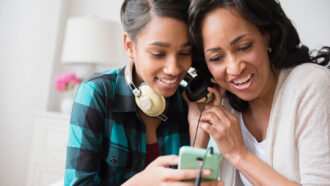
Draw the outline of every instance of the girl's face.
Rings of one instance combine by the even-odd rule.
[[[246,101],[251,101],[257,98],[269,95],[273,91],[274,85],[274,76],[271,70],[270,64],[267,51],[269,47],[269,38],[267,34],[263,35],[256,26],[252,24],[240,16],[236,9],[232,8],[228,9],[224,8],[217,8],[206,15],[202,22],[202,29],[201,27],[206,64],[213,77],[221,87],[231,92],[240,98]]]
[[[172,96],[175,92],[179,84],[186,74],[187,71],[191,65],[191,45],[188,36],[188,31],[186,23],[177,19],[166,17],[161,17],[153,15],[151,20],[138,34],[135,41],[132,41],[128,36],[124,36],[126,50],[134,62],[135,66],[135,83],[139,84],[143,82],[147,84],[160,95],[166,97]]]

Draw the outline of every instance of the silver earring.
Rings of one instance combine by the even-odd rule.
[[[268,48],[267,51],[269,54],[273,51],[272,50],[271,48]]]

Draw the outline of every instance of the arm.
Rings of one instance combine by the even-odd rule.
[[[296,110],[289,111],[292,119],[296,122],[291,124],[294,126],[294,147],[290,147],[296,149],[297,161],[298,164],[296,169],[300,178],[298,181],[300,185],[326,185],[330,183],[330,99],[329,99],[330,86],[329,82],[330,76],[329,70],[323,67],[314,65],[310,65],[303,71],[293,71],[298,75],[292,76],[301,81],[290,81],[289,87],[288,91],[290,95],[285,94],[289,103],[295,105],[294,107],[289,107],[290,109],[295,108]],[[243,159],[247,159],[257,167],[259,164],[250,157],[250,154],[242,157]],[[287,108],[280,107],[281,110],[285,109],[282,113],[283,118],[287,118]],[[274,180],[277,181],[283,180],[281,183],[286,184],[287,180],[275,177]],[[266,168],[264,168],[264,174],[269,175],[273,173]],[[272,179],[265,177],[265,181],[257,183],[267,183],[267,181]],[[285,119],[280,122],[287,124],[288,120]],[[292,183],[288,182],[288,186]],[[249,165],[244,166],[249,168]],[[252,176],[256,177],[257,175]]]
[[[86,82],[81,84],[77,92],[75,99],[71,116],[67,153],[67,157],[65,175],[65,185],[97,184],[101,181],[98,174],[100,163],[100,156],[102,145],[102,140],[99,140],[102,134],[104,123],[104,116],[102,110],[104,107],[100,94],[95,90],[97,89]]]
[[[142,185],[140,186],[149,185],[165,185],[188,186],[193,186],[195,182],[183,182],[180,180],[192,179],[196,178],[199,172],[199,169],[173,169],[168,167],[171,165],[178,165],[178,156],[174,155],[168,155],[166,156],[161,156],[148,165],[144,170],[135,175],[124,183],[123,186],[137,186]],[[223,182],[215,181],[211,181],[213,182],[202,183],[202,185],[221,185]],[[202,176],[207,176],[212,173],[208,170],[202,170]]]
[[[204,122],[200,127],[205,131],[211,135],[214,139],[219,149],[223,156],[231,162],[240,172],[244,174],[251,183],[255,185],[296,185],[296,184],[287,179],[274,170],[252,153],[248,151],[246,147],[243,139],[239,121],[236,117],[222,106],[212,106],[207,109],[203,114],[202,119]],[[214,124],[214,128],[210,125],[205,123],[210,123]]]
[[[301,178],[301,185],[326,185],[330,183],[330,101],[329,97],[330,91],[330,73],[329,69],[324,68],[323,72],[317,71],[313,74],[310,73],[311,69],[308,69],[308,80],[302,80],[300,87],[304,87],[301,94],[297,111],[298,118],[297,121],[296,137],[299,156],[299,167]],[[311,81],[306,85],[302,83],[307,81]]]

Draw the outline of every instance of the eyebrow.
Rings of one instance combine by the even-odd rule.
[[[229,45],[233,45],[234,44],[247,35],[249,34],[244,34],[242,35],[241,35],[237,37],[229,43],[231,44]]]
[[[149,45],[153,45],[163,47],[165,47],[169,48],[170,46],[170,44],[169,43],[159,42],[152,42],[154,43],[150,43]],[[182,44],[181,47],[184,48],[192,45],[191,44],[190,42],[185,42],[187,43]]]
[[[241,35],[237,37],[230,42],[230,45],[233,45],[234,44],[247,35],[250,35],[248,34],[245,34]],[[213,51],[217,51],[221,50],[221,47],[216,47],[214,48],[210,48],[204,51],[204,53],[210,52]]]

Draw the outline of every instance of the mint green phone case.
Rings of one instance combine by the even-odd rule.
[[[188,146],[184,146],[180,148],[179,153],[179,160],[178,169],[199,169],[201,166],[202,161],[199,161],[204,158],[206,151],[206,149],[199,148]],[[219,174],[220,162],[222,157],[219,153],[215,153],[215,151],[211,156],[210,151],[208,151],[205,162],[203,168],[204,169],[209,169],[213,172],[212,173],[211,175],[207,177],[203,177],[202,180],[215,180],[217,179]]]

